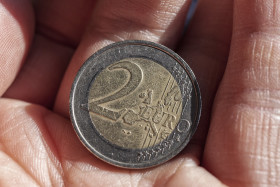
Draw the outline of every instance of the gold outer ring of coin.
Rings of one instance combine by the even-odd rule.
[[[199,121],[201,110],[201,98],[198,84],[192,71],[185,61],[174,52],[166,47],[155,43],[144,41],[124,41],[112,44],[98,51],[87,60],[78,72],[72,87],[70,98],[70,115],[73,126],[79,138],[86,148],[96,156],[106,162],[119,167],[132,168],[137,169],[151,167],[163,163],[178,154],[187,144],[193,135],[197,127]]]

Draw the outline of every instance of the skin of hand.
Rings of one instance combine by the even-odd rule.
[[[116,1],[104,0],[20,0],[0,0],[0,166],[0,186],[225,186],[280,186],[280,180],[280,24],[280,0],[200,0],[197,10],[186,32],[182,32],[190,0],[120,0]],[[186,149],[172,160],[157,167],[141,170],[121,169],[102,162],[84,148],[75,134],[69,119],[68,104],[70,88],[76,73],[86,59],[99,49],[111,43],[130,39],[137,39],[157,42],[172,48],[184,58],[194,71],[201,88],[203,103],[202,115],[198,130]]]

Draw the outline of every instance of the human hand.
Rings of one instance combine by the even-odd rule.
[[[280,75],[279,54],[280,2],[269,0],[227,0],[221,1],[201,0],[193,20],[184,36],[180,36],[190,0],[136,0],[132,1],[124,0],[115,1],[103,0],[96,1],[88,0],[48,0],[21,1],[1,0],[0,5],[0,90],[0,166],[0,186],[71,186],[221,186],[225,184],[235,186],[278,186],[280,182],[280,140],[279,85]],[[94,52],[110,43],[128,39],[140,39],[161,43],[176,50],[184,58],[194,71],[201,88],[203,103],[202,117],[196,134],[183,152],[169,162],[153,168],[142,170],[132,170],[116,168],[99,160],[84,148],[75,134],[69,119],[68,104],[70,88],[76,73],[84,61]]]

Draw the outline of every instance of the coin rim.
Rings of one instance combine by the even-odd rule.
[[[70,94],[69,103],[70,111],[69,109],[70,117],[71,121],[77,136],[85,147],[98,158],[108,163],[122,168],[139,169],[153,167],[169,160],[175,156],[184,149],[189,142],[191,138],[194,134],[197,128],[201,113],[201,108],[202,104],[200,91],[198,83],[196,78],[193,72],[186,62],[176,53],[170,49],[160,44],[155,43],[147,41],[137,40],[128,40],[124,41],[113,43],[99,50],[87,59],[81,67],[75,77],[74,81],[72,85]],[[74,98],[74,94],[76,86],[84,70],[93,59],[100,55],[104,52],[112,48],[117,47],[122,45],[138,45],[147,46],[161,51],[165,53],[178,62],[185,71],[189,77],[195,90],[196,95],[197,99],[196,98],[197,104],[196,119],[194,120],[192,129],[190,133],[188,141],[183,142],[171,153],[167,155],[157,162],[147,163],[148,162],[142,163],[126,163],[120,162],[111,158],[108,158],[91,148],[93,145],[89,144],[87,139],[85,139],[80,131],[79,125],[77,123],[75,119],[76,118],[73,107],[75,102]]]

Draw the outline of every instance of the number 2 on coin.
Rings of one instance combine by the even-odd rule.
[[[129,79],[127,83],[118,91],[103,98],[95,101],[89,102],[88,110],[91,112],[95,113],[115,121],[121,116],[124,109],[117,112],[111,110],[101,106],[100,105],[113,101],[115,101],[129,94],[135,90],[138,87],[142,80],[143,75],[142,71],[139,66],[129,61],[124,60],[110,66],[108,68],[109,71],[120,70],[124,70],[129,72]]]

